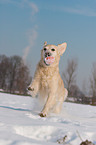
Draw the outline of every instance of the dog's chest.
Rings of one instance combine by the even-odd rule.
[[[41,87],[46,88],[50,88],[48,87],[52,84],[51,83],[53,80],[52,76],[48,75],[43,75],[41,78],[40,85],[41,83]]]
[[[48,89],[52,83],[52,82],[54,78],[54,76],[52,72],[50,71],[45,70],[47,71],[42,71],[40,81],[40,87],[44,89]]]

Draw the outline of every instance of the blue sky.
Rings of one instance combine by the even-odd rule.
[[[44,41],[46,41],[50,44],[54,44],[56,45],[65,42],[68,44],[65,54],[61,57],[60,66],[60,73],[66,68],[67,60],[73,58],[78,58],[78,72],[77,81],[79,86],[81,87],[83,83],[87,82],[91,74],[92,66],[93,62],[96,62],[96,0],[40,0],[0,0],[0,54],[4,54],[8,56],[19,55],[23,57],[25,61],[29,63],[33,73],[35,69],[38,62],[40,58],[40,51],[42,48]]]

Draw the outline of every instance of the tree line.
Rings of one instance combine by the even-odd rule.
[[[26,89],[30,83],[30,82],[32,78],[30,74],[30,71],[28,67],[24,62],[22,58],[23,57],[18,56],[14,56],[8,57],[4,55],[0,55],[0,89],[4,90],[6,92],[12,93],[25,94],[23,95],[27,94],[27,90]]]
[[[89,90],[88,94],[90,95],[86,96],[86,94],[80,90],[76,82],[77,73],[78,63],[77,59],[73,59],[75,58],[68,60],[67,65],[65,70],[62,74],[62,76],[65,86],[67,89],[69,94],[68,95],[68,100],[72,101],[73,102],[88,104],[96,105],[96,63],[93,64],[91,76],[89,79],[90,85],[89,83],[89,87],[88,91]]]
[[[14,56],[8,57],[4,55],[0,55],[0,89],[4,90],[5,92],[14,93],[22,94],[26,95],[27,93],[27,88],[30,83],[31,83],[32,77],[30,74],[30,70],[28,66],[28,65],[25,64],[22,58],[23,57],[18,56]],[[93,64],[91,76],[89,79],[90,81],[90,85],[89,89],[90,91],[89,96],[86,96],[86,94],[80,90],[76,82],[77,72],[78,66],[78,62],[75,58],[68,60],[67,65],[65,69],[62,74],[62,79],[63,77],[64,84],[68,91],[68,101],[90,104],[96,105],[96,63]]]

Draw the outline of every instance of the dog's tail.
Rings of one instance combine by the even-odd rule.
[[[64,99],[64,101],[67,99],[68,93],[67,89],[65,87]]]

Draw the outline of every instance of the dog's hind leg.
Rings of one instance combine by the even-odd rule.
[[[52,110],[53,113],[59,114],[62,108],[63,103],[66,99],[68,95],[68,92],[66,88],[64,88],[64,94],[60,96],[62,96],[63,97],[59,97],[61,98],[56,101],[57,102],[54,106]]]
[[[59,114],[61,111],[63,103],[63,101],[57,101],[57,103],[53,106],[52,110],[52,114],[53,113]]]

